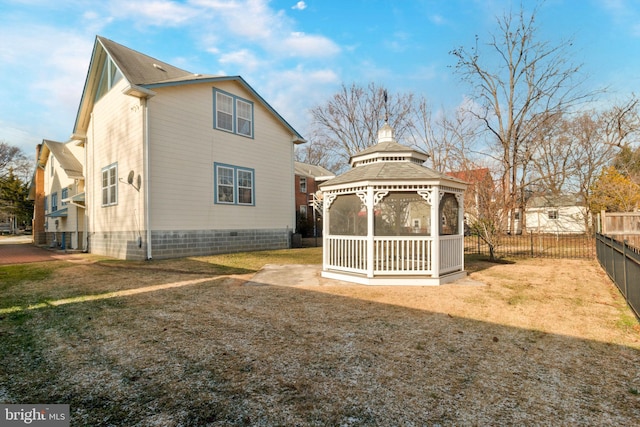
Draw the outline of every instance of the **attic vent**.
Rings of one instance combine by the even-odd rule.
[[[154,62],[153,67],[162,71],[166,71],[165,72],[167,71],[161,66],[155,63]]]

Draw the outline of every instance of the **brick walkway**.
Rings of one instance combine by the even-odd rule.
[[[37,247],[30,243],[31,236],[21,236],[17,237],[0,237],[0,265],[29,263],[36,262],[53,261],[62,259],[66,259],[69,255],[56,251],[49,250]]]

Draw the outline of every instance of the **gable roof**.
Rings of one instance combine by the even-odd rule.
[[[568,193],[570,194],[550,195],[539,195],[533,196],[528,200],[527,205],[528,208],[557,208],[562,207],[585,206],[584,198],[579,193]]]
[[[48,140],[43,140],[42,148],[39,157],[37,166],[44,167],[47,163],[50,154],[52,154],[56,159],[69,178],[80,179],[84,179],[82,163],[66,148],[66,143],[64,143]]]
[[[335,175],[324,167],[296,161],[294,165],[295,173],[297,175],[314,178],[317,180],[324,180],[329,179],[335,177]]]
[[[194,74],[119,44],[113,41],[97,35],[96,40],[106,51],[128,82],[135,85],[144,85],[178,79],[192,78]]]
[[[276,111],[240,76],[220,76],[205,74],[195,74],[134,50],[101,36],[96,36],[91,59],[74,127],[72,138],[81,138],[85,135],[93,108],[94,100],[100,78],[100,73],[107,58],[111,59],[130,86],[125,90],[126,94],[146,98],[154,95],[152,89],[158,87],[221,81],[235,81],[245,88],[249,92],[292,133],[292,143],[306,143],[305,139]]]

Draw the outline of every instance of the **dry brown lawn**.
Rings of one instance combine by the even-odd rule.
[[[223,257],[144,263],[106,262],[86,257],[57,265],[45,279],[17,282],[0,295],[0,351],[3,361],[0,373],[0,401],[11,403],[70,403],[73,425],[153,426],[282,425],[356,426],[363,425],[635,425],[640,419],[640,327],[617,291],[595,261],[521,259],[512,264],[468,263],[471,280],[438,287],[369,287],[320,279],[317,265],[295,265],[296,252],[287,252],[287,256],[231,260]],[[319,255],[311,248],[301,264]],[[255,270],[264,262],[271,265],[254,275]]]

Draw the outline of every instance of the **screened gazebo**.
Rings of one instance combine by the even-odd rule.
[[[463,200],[467,183],[423,166],[429,155],[396,143],[392,127],[386,124],[379,131],[377,144],[354,155],[350,160],[351,170],[321,185],[323,200],[323,277],[371,285],[439,285],[464,277],[464,249]]]

